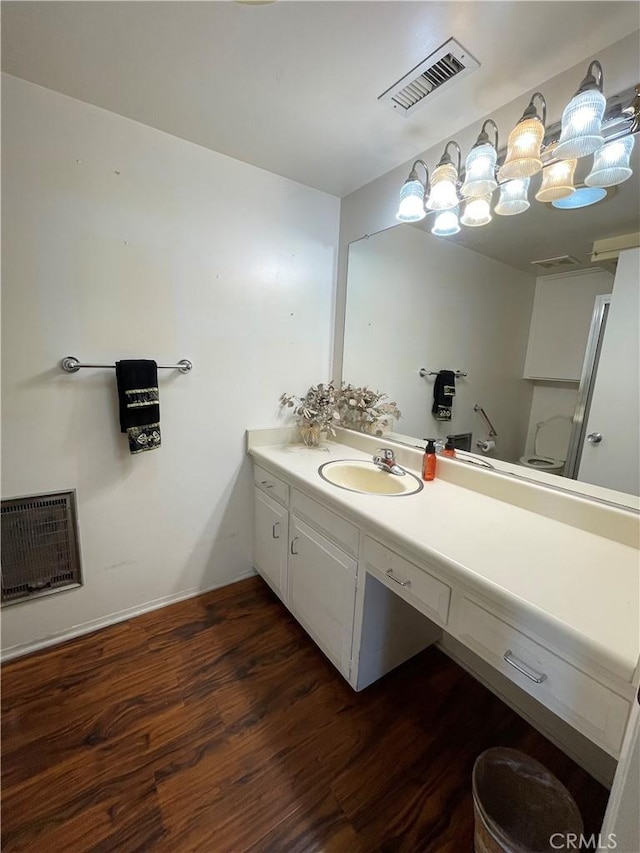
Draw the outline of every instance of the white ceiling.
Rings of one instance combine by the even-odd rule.
[[[452,2],[286,0],[268,5],[243,5],[227,2],[3,2],[2,7],[2,68],[7,72],[341,197],[389,170],[639,27],[637,2]],[[406,120],[376,98],[452,35],[481,62],[481,68],[456,83]]]

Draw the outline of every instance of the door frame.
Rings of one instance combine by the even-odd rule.
[[[574,413],[564,472],[564,476],[571,479],[577,480],[584,442],[587,424],[598,364],[606,327],[606,322],[610,306],[612,294],[596,294],[578,393],[578,399]]]

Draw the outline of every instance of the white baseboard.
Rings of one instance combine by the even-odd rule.
[[[175,593],[93,620],[77,625],[65,630],[28,643],[17,644],[1,650],[0,655],[0,661],[5,662],[75,638],[127,620],[143,614],[235,583],[255,575],[255,571],[251,570],[231,580],[204,588],[193,588]]]
[[[441,641],[436,643],[437,647],[480,682],[591,775],[604,786],[610,789],[617,764],[615,759],[549,710],[527,694],[475,654],[449,635],[444,634]]]

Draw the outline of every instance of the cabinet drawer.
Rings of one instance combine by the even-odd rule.
[[[408,561],[374,539],[366,536],[364,545],[363,554],[366,569],[398,594],[414,605],[426,615],[441,624],[446,624],[448,619],[451,591],[450,587],[421,568]]]
[[[292,511],[303,518],[320,532],[324,534],[348,554],[358,558],[359,529],[338,515],[297,490],[292,489]]]
[[[455,620],[458,638],[524,690],[614,756],[618,757],[630,705],[626,700],[524,634],[502,619],[470,599],[462,597]]]
[[[283,481],[259,466],[254,464],[254,482],[257,487],[274,499],[287,506],[289,502],[289,486]]]

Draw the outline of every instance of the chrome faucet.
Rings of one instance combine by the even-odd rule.
[[[406,472],[396,463],[394,451],[389,448],[381,448],[373,457],[373,463],[382,470],[400,476],[405,475]]]

